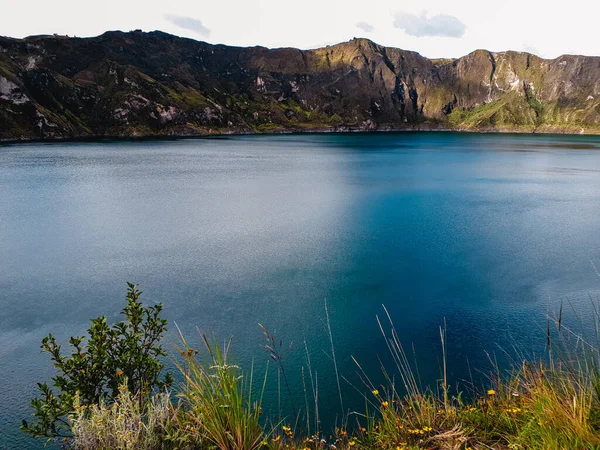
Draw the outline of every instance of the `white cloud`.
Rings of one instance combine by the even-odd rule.
[[[355,25],[358,29],[359,28],[368,33],[372,33],[375,29],[372,25],[366,22],[362,21],[355,23]]]
[[[210,30],[204,26],[200,20],[189,17],[169,14],[165,14],[164,16],[166,20],[178,27],[187,30],[191,31],[203,37],[209,37],[210,34]]]
[[[456,17],[445,14],[441,14],[428,17],[426,13],[422,13],[419,15],[399,12],[395,14],[393,23],[394,27],[404,30],[406,34],[417,37],[433,36],[440,37],[446,37],[459,38],[463,36],[466,30],[467,26]]]

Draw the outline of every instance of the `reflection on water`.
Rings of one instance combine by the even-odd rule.
[[[164,301],[166,316],[193,339],[197,329],[214,332],[222,339],[234,335],[234,353],[244,366],[255,357],[259,370],[265,361],[258,321],[293,345],[284,356],[296,392],[302,395],[300,377],[305,340],[321,385],[322,416],[338,414],[334,376],[324,326],[324,303],[327,299],[340,371],[358,386],[351,354],[377,376],[380,360],[387,361],[375,318],[385,303],[404,342],[413,343],[423,379],[434,383],[438,374],[439,327],[446,319],[451,375],[454,381],[470,377],[467,366],[489,368],[485,351],[501,353],[516,346],[526,355],[543,350],[545,316],[563,302],[569,302],[570,319],[589,317],[590,301],[600,293],[600,279],[593,266],[600,267],[600,241],[596,238],[600,223],[600,138],[565,136],[472,135],[444,133],[261,136],[157,142],[0,146],[0,378],[6,388],[0,391],[0,448],[40,448],[17,430],[35,383],[52,375],[47,356],[38,354],[39,342],[49,331],[61,338],[85,332],[89,318],[106,313],[114,321],[122,307],[126,280],[140,283],[147,301]],[[352,388],[344,385],[347,407],[362,408]],[[276,391],[266,397],[274,408]]]

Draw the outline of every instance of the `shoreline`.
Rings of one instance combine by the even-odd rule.
[[[9,138],[0,138],[0,146],[5,145],[36,143],[99,142],[110,142],[163,141],[193,139],[225,138],[231,136],[269,136],[297,134],[374,134],[397,133],[430,133],[489,134],[547,135],[568,136],[600,136],[600,130],[583,129],[578,132],[554,130],[539,130],[499,129],[491,128],[473,129],[442,127],[416,127],[383,127],[376,129],[369,129],[345,127],[335,128],[293,129],[283,129],[267,131],[247,131],[243,130],[221,131],[209,131],[205,133],[186,133],[127,135],[88,135],[82,136],[38,138],[40,137],[19,139]]]

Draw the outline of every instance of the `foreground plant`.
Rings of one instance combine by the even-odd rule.
[[[41,350],[50,354],[57,374],[52,380],[53,387],[45,383],[38,383],[40,396],[31,400],[34,421],[23,420],[21,429],[35,437],[55,438],[59,437],[68,438],[72,436],[70,423],[66,416],[73,413],[75,404],[87,407],[103,403],[112,404],[119,395],[119,387],[125,383],[128,391],[134,393],[140,405],[144,405],[154,387],[163,388],[172,383],[172,376],[168,373],[161,379],[161,373],[164,367],[160,359],[165,353],[159,342],[167,330],[167,321],[161,318],[162,304],[146,307],[139,300],[142,293],[135,284],[128,283],[127,304],[122,312],[126,320],[110,326],[105,316],[93,319],[87,337],[72,337],[68,340],[71,347],[70,354],[66,354],[51,334],[43,338]]]
[[[176,424],[177,409],[173,406],[168,392],[160,393],[151,396],[147,405],[141,406],[136,395],[130,394],[125,383],[119,387],[119,393],[116,400],[110,405],[103,401],[88,408],[79,402],[80,398],[76,396],[74,404],[74,413],[69,416],[69,420],[73,434],[72,448],[79,450],[155,450],[169,448],[183,448],[181,442],[173,441],[172,437],[177,434],[172,430]]]
[[[535,364],[527,363],[512,368],[505,376],[496,366],[494,375],[488,379],[489,385],[472,393],[467,401],[461,392],[451,397],[445,375],[445,329],[440,329],[443,354],[441,389],[435,391],[427,387],[422,388],[415,374],[417,369],[411,365],[389,315],[386,310],[390,330],[386,331],[380,321],[380,327],[394,362],[394,371],[383,368],[386,384],[376,387],[357,361],[362,380],[371,392],[365,398],[376,412],[364,439],[358,439],[360,448],[439,449],[564,449],[600,449],[600,396],[599,345],[586,342],[583,338],[561,327],[560,318],[557,324],[558,335],[555,343],[548,338],[547,358]]]
[[[167,450],[175,449],[266,450],[434,449],[441,450],[494,449],[600,449],[600,345],[591,343],[561,326],[559,317],[556,339],[547,333],[547,355],[535,364],[524,362],[505,374],[496,365],[494,374],[478,390],[471,384],[471,395],[451,391],[446,373],[446,327],[439,328],[442,347],[441,382],[437,389],[421,385],[415,364],[407,357],[387,310],[388,325],[378,322],[393,363],[391,368],[382,367],[384,382],[376,386],[355,359],[365,389],[365,411],[347,413],[333,432],[324,433],[316,416],[312,433],[308,393],[303,368],[304,410],[284,419],[279,416],[275,422],[261,416],[262,399],[267,383],[267,372],[256,390],[252,368],[247,374],[229,362],[231,340],[223,346],[202,336],[205,350],[200,352],[190,347],[183,337],[179,369],[182,375],[178,403],[173,404],[167,391],[155,392],[170,381],[170,376],[159,378],[163,366],[159,359],[164,353],[158,342],[166,330],[166,321],[160,318],[161,306],[146,308],[140,302],[137,286],[129,284],[124,321],[109,327],[105,318],[93,319],[88,338],[71,338],[72,353],[66,357],[52,336],[45,339],[41,347],[51,355],[58,372],[52,389],[45,383],[39,385],[42,397],[32,400],[36,422],[23,424],[23,429],[35,436],[72,436],[69,447],[79,450]],[[279,364],[279,375],[284,373],[281,354],[282,342],[262,328],[267,340],[270,357]],[[318,385],[315,371],[313,380],[308,349],[305,343],[311,387],[314,395],[315,413],[318,417]],[[299,420],[304,413],[307,425],[303,431]],[[328,326],[328,334],[334,356],[331,330]],[[281,389],[279,376],[274,389]],[[286,385],[292,406],[291,390]]]
[[[253,390],[253,368],[247,378],[242,374],[239,367],[229,363],[228,358],[231,341],[222,349],[214,339],[212,346],[203,335],[206,352],[203,353],[204,361],[198,359],[198,351],[190,348],[182,336],[182,340],[184,347],[181,351],[184,361],[179,367],[184,377],[184,383],[180,395],[184,400],[184,406],[186,410],[186,419],[194,430],[198,430],[204,438],[221,450],[254,450],[260,447],[263,441],[264,435],[260,422],[262,398],[267,380],[266,372],[261,389],[255,398]]]

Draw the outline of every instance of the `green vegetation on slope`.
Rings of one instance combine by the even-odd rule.
[[[454,60],[430,60],[414,52],[384,47],[365,39],[358,39],[314,50],[247,48],[213,45],[157,32],[135,32],[109,32],[94,38],[77,39],[47,36],[22,39],[0,38],[0,139],[49,139],[94,137],[191,135],[245,132],[314,131],[450,128],[454,129],[514,131],[600,132],[600,57],[568,56],[546,60],[521,52],[493,53],[481,49]]]

